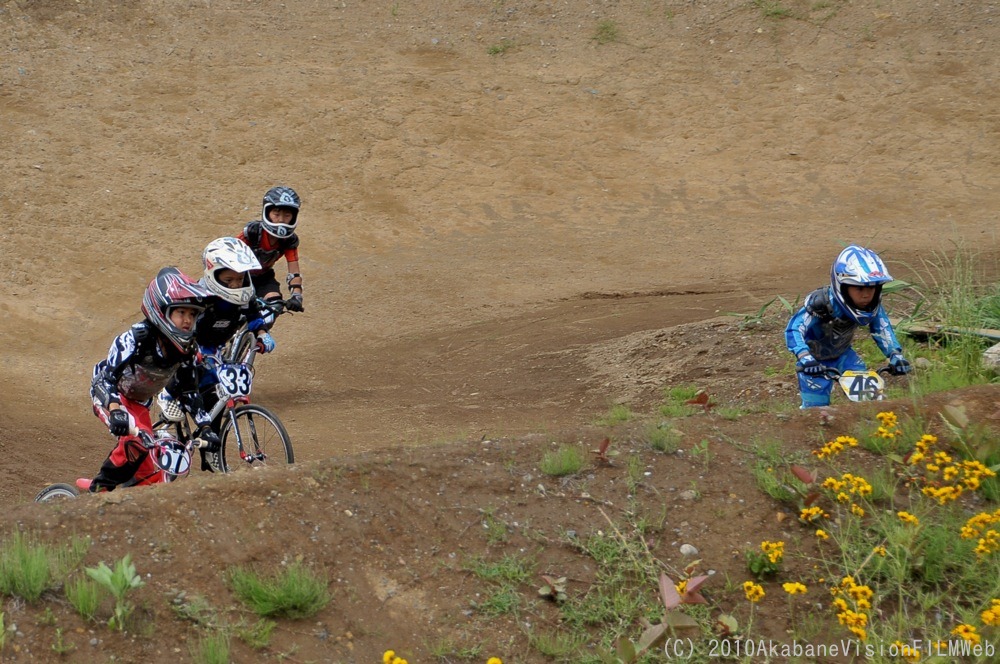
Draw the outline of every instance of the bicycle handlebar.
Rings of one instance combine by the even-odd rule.
[[[843,373],[835,367],[825,367],[823,371],[818,375],[826,378],[830,380],[838,380]],[[904,375],[896,372],[891,365],[884,365],[873,371],[883,376]],[[797,373],[805,373],[801,370],[797,370]]]

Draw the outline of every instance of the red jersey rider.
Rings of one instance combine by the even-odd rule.
[[[211,292],[172,266],[162,269],[146,288],[141,308],[146,319],[136,324],[115,339],[106,358],[94,367],[91,390],[95,413],[119,440],[93,480],[82,478],[75,482],[79,488],[91,491],[112,490],[121,484],[141,482],[155,475],[158,471],[140,437],[132,433],[136,428],[153,434],[149,410],[152,398],[174,378],[175,395],[199,426],[198,437],[217,450],[220,438],[209,429],[210,422],[202,407],[193,364],[195,322]]]
[[[282,299],[280,288],[273,268],[280,258],[284,257],[287,262],[288,272],[286,279],[290,294],[287,306],[290,311],[303,312],[302,277],[299,271],[299,258],[298,253],[299,239],[295,232],[300,205],[300,198],[293,189],[281,185],[268,190],[263,198],[261,219],[249,222],[237,237],[252,249],[261,267],[250,272],[257,296],[266,300]]]

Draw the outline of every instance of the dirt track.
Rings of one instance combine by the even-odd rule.
[[[10,138],[0,157],[9,292],[3,303],[5,487],[34,454],[69,434],[81,455],[45,461],[62,473],[100,455],[106,443],[87,406],[87,374],[115,335],[136,317],[142,286],[163,263],[196,272],[202,246],[254,217],[262,191],[275,182],[291,183],[305,198],[301,227],[307,311],[278,329],[279,348],[259,393],[293,420],[304,457],[498,427],[512,430],[577,421],[609,398],[568,362],[538,363],[535,357],[636,329],[692,320],[664,296],[633,322],[629,299],[581,299],[586,293],[707,293],[703,313],[752,308],[778,292],[792,298],[821,283],[841,242],[868,242],[882,251],[898,273],[960,242],[996,256],[999,165],[996,3],[942,7],[930,2],[858,3],[813,10],[792,2],[801,19],[773,20],[744,3],[510,3],[416,2],[375,7],[300,0],[292,2],[105,3],[6,2],[1,12],[0,133]],[[614,21],[620,41],[603,45],[593,38],[600,21]],[[516,44],[498,56],[487,51],[504,40]]]
[[[302,461],[390,446],[570,427],[589,421],[627,391],[627,369],[594,365],[594,349],[627,335],[754,309],[778,293],[793,300],[825,281],[833,255],[848,241],[880,249],[897,277],[915,278],[958,245],[974,249],[996,270],[1000,203],[1000,7],[996,2],[940,3],[922,0],[817,4],[788,0],[795,17],[775,20],[748,2],[361,2],[227,0],[131,2],[0,1],[0,202],[7,295],[0,304],[3,369],[0,379],[0,505],[26,500],[43,484],[95,470],[111,442],[88,409],[89,372],[113,338],[137,317],[142,288],[161,265],[176,264],[195,274],[202,246],[259,215],[260,196],[273,183],[291,184],[305,199],[300,222],[306,313],[279,321],[276,353],[261,363],[257,397],[285,417]],[[741,362],[723,340],[700,356],[703,376]],[[619,39],[603,44],[595,39],[600,22],[614,22]]]

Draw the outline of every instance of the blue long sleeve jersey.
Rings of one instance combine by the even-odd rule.
[[[831,296],[830,285],[811,292],[805,300],[805,304],[788,322],[785,332],[786,346],[797,357],[806,352],[821,361],[831,360],[839,357],[851,347],[855,330],[860,326],[850,318],[838,301]],[[868,326],[874,342],[887,358],[894,352],[902,352],[888,317],[880,304]]]

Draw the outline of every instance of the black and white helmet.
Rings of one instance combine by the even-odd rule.
[[[297,222],[297,218],[301,203],[298,195],[291,187],[278,186],[270,189],[264,194],[262,209],[262,226],[265,231],[278,238],[283,238],[291,236],[295,230]],[[292,218],[290,223],[286,224],[272,222],[268,217],[268,213],[273,208],[283,208],[292,211]]]
[[[248,304],[255,294],[249,271],[261,269],[261,265],[248,245],[235,237],[222,237],[208,244],[202,254],[204,275],[199,282],[215,295],[233,304],[242,305]],[[243,274],[243,282],[239,288],[227,288],[218,278],[218,272],[227,269]]]
[[[205,307],[205,300],[212,295],[206,288],[183,273],[177,267],[164,267],[149,284],[144,295],[141,308],[143,315],[181,352],[187,352],[194,340],[194,330],[184,331],[172,323],[169,316],[174,308],[185,307],[203,311]]]

